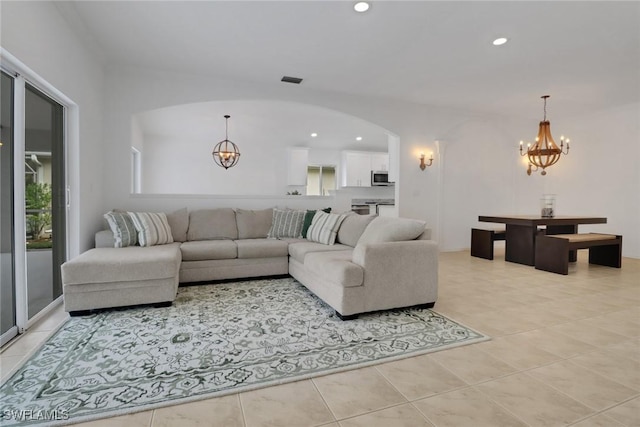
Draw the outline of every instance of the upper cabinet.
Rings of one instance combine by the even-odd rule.
[[[373,171],[389,171],[389,155],[386,153],[373,153],[371,156],[371,167]]]
[[[309,148],[301,147],[289,147],[287,150],[287,185],[294,186],[307,186],[307,176],[309,153]]]
[[[349,151],[342,151],[342,162],[341,187],[371,187],[371,171],[388,171],[389,167],[389,158],[388,153]]]

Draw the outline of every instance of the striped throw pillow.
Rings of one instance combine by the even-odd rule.
[[[267,237],[270,238],[300,238],[302,234],[302,228],[306,211],[302,210],[285,210],[273,209],[273,215],[272,224]]]
[[[167,217],[165,213],[154,213],[128,212],[138,233],[138,239],[140,246],[151,246],[171,243],[174,241],[172,235],[171,229],[168,223]]]
[[[335,242],[338,230],[341,224],[347,216],[346,214],[332,214],[321,211],[317,211],[307,232],[307,238],[308,240],[329,245],[333,245]]]
[[[103,215],[107,222],[114,236],[115,242],[114,247],[118,248],[132,246],[136,245],[138,241],[137,236],[137,231],[129,214],[125,212],[115,212],[111,211]]]

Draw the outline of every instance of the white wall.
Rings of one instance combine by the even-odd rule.
[[[83,251],[92,246],[95,229],[101,224],[103,175],[102,140],[103,69],[101,63],[83,43],[79,37],[70,30],[66,21],[62,18],[53,2],[2,2],[1,8],[0,43],[2,47],[52,85],[74,101],[79,106],[80,122],[80,148],[69,153],[71,164],[79,165],[79,170],[70,171],[71,186],[78,188],[79,200],[72,200],[72,204],[79,204],[79,217],[71,226],[78,242],[70,242],[73,249]]]
[[[531,139],[537,134],[538,120],[534,117],[530,120],[510,120],[508,124],[497,126],[479,121],[468,122],[451,132],[445,151],[443,186],[443,235],[440,242],[445,250],[455,250],[469,247],[469,228],[478,225],[477,215],[502,214],[537,214],[540,210],[540,200],[543,194],[556,194],[556,215],[603,216],[608,220],[606,225],[580,226],[580,231],[623,234],[623,255],[640,258],[640,169],[637,164],[640,154],[640,104],[633,104],[577,117],[550,117],[552,134],[558,143],[561,134],[571,138],[570,155],[561,157],[557,164],[549,168],[545,177],[538,171],[527,177],[525,158],[518,157],[518,141],[527,138]]]
[[[268,141],[254,141],[250,144],[239,144],[241,156],[237,165],[227,170],[215,165],[211,155],[212,147],[219,141],[206,138],[189,140],[189,148],[184,150],[181,138],[150,135],[145,135],[145,149],[143,157],[143,193],[178,194],[182,193],[195,194],[237,195],[270,194],[268,195],[286,194],[286,152],[284,146],[271,146]]]
[[[585,116],[569,118],[556,125],[551,117],[552,131],[559,136],[561,132],[571,137],[571,150],[568,156],[563,156],[557,164],[551,168],[546,177],[536,176],[539,193],[556,193],[556,210],[559,215],[574,214],[603,216],[607,217],[607,224],[580,227],[586,231],[614,233],[623,235],[622,247],[624,256],[640,258],[640,168],[637,163],[640,158],[640,104],[632,104],[612,109],[594,112]]]
[[[558,215],[590,215],[608,217],[607,225],[580,226],[581,231],[614,233],[623,235],[623,255],[640,259],[640,168],[638,164],[640,157],[640,104],[632,104],[612,109],[594,112],[589,115],[568,118],[550,117],[552,133],[557,140],[562,133],[571,139],[570,155],[562,156],[557,164],[549,168],[546,177],[536,173],[529,177],[519,170],[513,187],[515,204],[520,213],[539,210],[539,197],[546,192],[556,194],[556,210]],[[528,126],[533,128],[528,134],[535,134],[538,124],[534,121]],[[517,189],[529,188],[531,196]]]

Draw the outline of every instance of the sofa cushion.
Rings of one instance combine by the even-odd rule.
[[[352,214],[348,214],[340,226],[337,236],[337,242],[355,247],[364,231],[372,220],[377,217],[370,215],[359,215],[354,213]]]
[[[239,239],[247,239],[266,238],[272,225],[273,217],[273,209],[255,210],[236,209],[236,219]]]
[[[287,257],[288,253],[288,243],[280,240],[272,239],[268,239],[244,239],[235,241],[238,249],[238,258],[258,258],[281,257]]]
[[[183,261],[215,260],[220,259],[232,259],[237,257],[237,247],[235,242],[231,240],[209,240],[205,241],[191,241],[182,243],[180,247]]]
[[[307,239],[301,238],[281,238],[277,240],[279,240],[285,242],[289,244],[296,243],[307,243],[308,241]]]
[[[425,230],[427,224],[423,221],[405,218],[377,217],[367,226],[357,243],[359,244],[388,242],[413,240],[419,237]]]
[[[187,232],[189,224],[189,216],[187,208],[183,208],[174,212],[166,214],[173,238],[174,242],[183,242],[187,240]]]
[[[339,244],[331,245],[327,245],[319,243],[306,241],[299,243],[289,243],[289,255],[298,261],[304,263],[306,255],[309,253],[317,252],[338,251],[350,250],[354,249],[348,246]]]
[[[336,239],[338,230],[341,224],[347,215],[345,214],[333,214],[317,211],[313,218],[312,222],[307,234],[307,239],[312,241],[329,245],[333,245]]]
[[[306,211],[300,210],[287,210],[273,209],[273,216],[272,225],[267,236],[270,238],[297,238],[301,237],[301,234],[304,218]]]
[[[215,240],[227,239],[234,240],[238,238],[238,231],[236,221],[235,211],[230,208],[220,208],[218,209],[207,209],[190,212],[189,217],[189,225],[187,235],[187,241]]]
[[[92,249],[71,260],[64,263],[61,269],[62,273],[62,280],[65,286],[93,283],[125,282],[172,278],[177,276],[180,262],[180,251],[178,242],[171,244],[149,247],[102,248]]]
[[[131,246],[135,246],[138,242],[137,231],[129,214],[125,212],[118,212],[112,211],[103,215],[107,222],[115,240],[114,244],[111,246],[118,248]]]
[[[142,246],[152,246],[173,243],[173,236],[165,213],[132,212],[128,212],[138,233],[138,243]]]
[[[364,278],[364,269],[360,266],[352,262],[352,250],[342,251],[319,252],[309,253],[306,257],[304,263],[305,268],[329,281],[339,284],[344,287],[362,286]]]

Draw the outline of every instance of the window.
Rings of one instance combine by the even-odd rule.
[[[330,190],[336,190],[336,167],[332,165],[324,165],[322,166],[308,166],[307,177],[307,195],[315,195],[328,196]]]
[[[131,185],[131,193],[137,194],[141,193],[141,176],[142,172],[141,167],[141,152],[133,146],[131,148],[131,178],[132,176]]]

